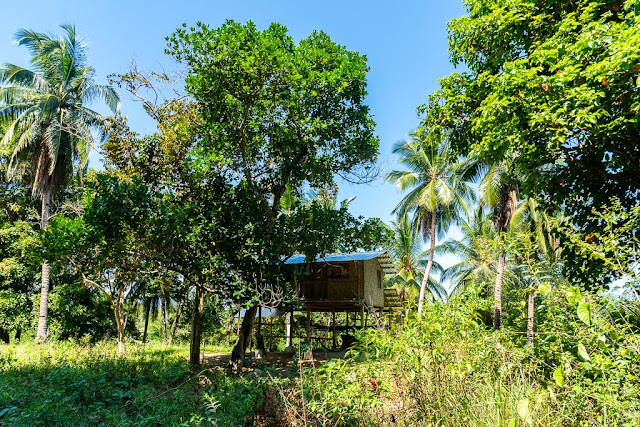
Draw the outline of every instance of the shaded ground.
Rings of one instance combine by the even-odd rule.
[[[344,357],[346,350],[338,352],[320,351],[313,351],[313,359],[304,359],[304,355],[276,352],[267,353],[264,358],[256,359],[253,354],[247,353],[245,357],[245,366],[242,371],[249,372],[259,369],[272,368],[274,373],[283,376],[293,376],[297,373],[298,368],[294,363],[294,355],[298,365],[303,366],[316,366],[331,359]],[[226,369],[229,365],[230,353],[204,353],[205,364],[222,369]]]

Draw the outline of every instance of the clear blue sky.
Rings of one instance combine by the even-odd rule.
[[[395,163],[391,153],[391,146],[419,125],[415,110],[438,87],[437,80],[455,70],[448,60],[446,24],[452,18],[463,15],[462,0],[438,1],[434,0],[412,1],[293,1],[267,0],[259,1],[189,1],[95,0],[90,2],[65,0],[56,2],[36,0],[29,2],[9,2],[3,6],[0,18],[0,61],[28,66],[29,57],[26,50],[12,44],[14,32],[20,28],[57,32],[59,24],[72,22],[89,43],[88,56],[90,64],[97,70],[97,82],[104,82],[107,74],[126,71],[128,65],[134,58],[141,68],[157,69],[162,66],[171,67],[171,60],[164,55],[165,38],[184,22],[190,25],[198,21],[219,27],[227,18],[242,22],[252,19],[261,29],[276,21],[286,26],[295,39],[305,38],[314,30],[323,30],[335,41],[351,49],[367,55],[371,70],[368,76],[368,102],[375,117],[380,144],[381,161],[393,169]],[[341,186],[341,198],[357,196],[351,205],[353,213],[369,217],[378,216],[386,222],[392,221],[391,211],[402,197],[392,186],[379,180],[370,185],[358,186]],[[152,124],[137,105],[125,97],[123,111],[129,118],[129,125],[141,132],[153,131]],[[93,167],[100,168],[97,158],[93,155]]]

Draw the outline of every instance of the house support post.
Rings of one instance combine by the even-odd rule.
[[[261,305],[258,309],[258,322],[256,334],[256,341],[255,356],[257,360],[266,356],[266,350],[264,344],[264,338],[262,334],[262,309]]]
[[[292,326],[293,320],[293,311],[290,312],[285,315],[286,327],[286,343],[284,351],[286,353],[294,353],[293,342],[293,330]]]
[[[333,348],[335,349],[337,346],[336,324],[336,314],[334,310],[332,313],[332,334]]]
[[[311,313],[309,308],[307,308],[307,325],[306,323],[307,341],[309,343],[311,343]]]
[[[365,310],[364,303],[362,303],[360,309],[360,317],[361,329],[363,329],[364,331],[365,325]]]

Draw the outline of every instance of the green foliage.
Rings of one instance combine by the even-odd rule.
[[[116,332],[112,318],[113,314],[108,300],[97,290],[81,286],[79,282],[61,283],[54,287],[50,294],[49,309],[49,322],[50,338],[65,340],[69,338],[89,338],[94,341],[101,339],[107,336],[115,336]]]
[[[0,329],[7,331],[11,331],[24,330],[29,328],[31,324],[31,310],[32,306],[27,294],[23,292],[17,292],[12,289],[0,290]]]
[[[186,361],[188,349],[177,347],[166,347],[155,344],[130,349],[127,359],[115,357],[116,348],[111,344],[99,342],[90,346],[71,341],[41,346],[23,344],[0,347],[0,422],[4,425],[62,425],[77,426],[88,425],[210,425],[216,418],[208,410],[212,396],[230,405],[225,413],[234,414],[222,419],[237,421],[218,425],[239,425],[238,421],[250,417],[259,402],[261,385],[248,378],[228,377],[216,370],[192,371]],[[238,405],[241,398],[245,406]],[[220,408],[219,413],[223,413],[226,408]],[[242,390],[240,396],[233,394]]]
[[[536,197],[545,208],[571,211],[573,221],[587,232],[597,231],[600,223],[591,217],[591,207],[605,205],[611,197],[617,197],[626,210],[637,203],[638,182],[637,173],[639,115],[638,80],[640,52],[637,47],[640,36],[636,1],[583,0],[570,2],[520,0],[506,3],[490,0],[470,0],[465,3],[468,14],[451,21],[448,28],[450,55],[454,64],[464,64],[469,71],[452,74],[440,80],[441,87],[421,109],[425,114],[425,125],[431,132],[447,134],[457,152],[496,164],[510,156],[515,163],[514,170],[524,171],[520,190],[526,195]],[[565,255],[569,261],[565,266],[577,283],[601,283],[602,266],[595,260],[585,262],[579,253],[567,251]]]
[[[263,404],[262,399],[266,388],[274,384],[268,376],[256,376],[252,374],[236,377],[232,377],[221,374],[217,374],[213,380],[215,384],[203,395],[208,419],[214,426],[239,426],[250,425],[254,415]]]
[[[274,23],[261,32],[251,21],[244,25],[228,20],[221,28],[213,29],[199,22],[195,28],[177,30],[168,40],[168,52],[190,67],[186,88],[197,101],[207,127],[208,142],[216,155],[222,155],[223,161],[231,164],[233,172],[261,193],[273,193],[278,201],[289,181],[295,189],[305,180],[315,188],[332,183],[334,174],[350,174],[358,167],[368,166],[378,155],[378,141],[373,135],[374,122],[364,101],[366,94],[366,58],[335,43],[323,32],[315,32],[296,44],[283,26]]]
[[[627,319],[611,316],[620,302],[568,290],[553,290],[545,298],[545,318],[534,347],[522,347],[522,336],[506,330],[489,332],[476,318],[477,301],[471,299],[427,306],[421,322],[409,317],[403,325],[395,325],[389,330],[371,330],[361,336],[359,345],[348,353],[346,359],[332,361],[315,370],[306,370],[302,377],[308,409],[323,423],[357,425],[422,425],[426,424],[467,425],[517,425],[520,420],[528,424],[541,426],[574,424],[593,425],[633,425],[640,413],[637,397],[640,387],[636,373],[640,366],[638,325],[631,325]],[[599,321],[589,326],[579,320],[578,307],[588,301],[598,306]]]
[[[37,264],[37,257],[34,256],[40,246],[40,239],[34,226],[37,216],[32,209],[33,203],[24,187],[3,182],[0,186],[0,328],[6,333],[28,329],[31,325],[30,319],[32,306],[29,299],[35,290],[35,284],[39,278],[40,268]],[[0,173],[4,172],[5,158],[0,155]]]

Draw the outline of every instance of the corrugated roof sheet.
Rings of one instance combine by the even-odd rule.
[[[378,258],[378,260],[386,275],[392,275],[396,273],[396,271],[390,256],[386,251],[368,251],[370,252],[346,253],[339,253],[327,254],[323,257],[320,256],[316,257],[315,262],[337,262],[360,261],[365,261]],[[285,261],[285,264],[290,265],[302,264],[306,263],[305,255],[295,255]]]
[[[374,259],[386,253],[386,251],[372,251],[368,252],[348,253],[339,253],[327,254],[323,257],[320,256],[316,257],[315,262],[330,262],[353,261],[361,261]],[[295,255],[285,261],[285,264],[301,264],[306,263],[305,255]]]

